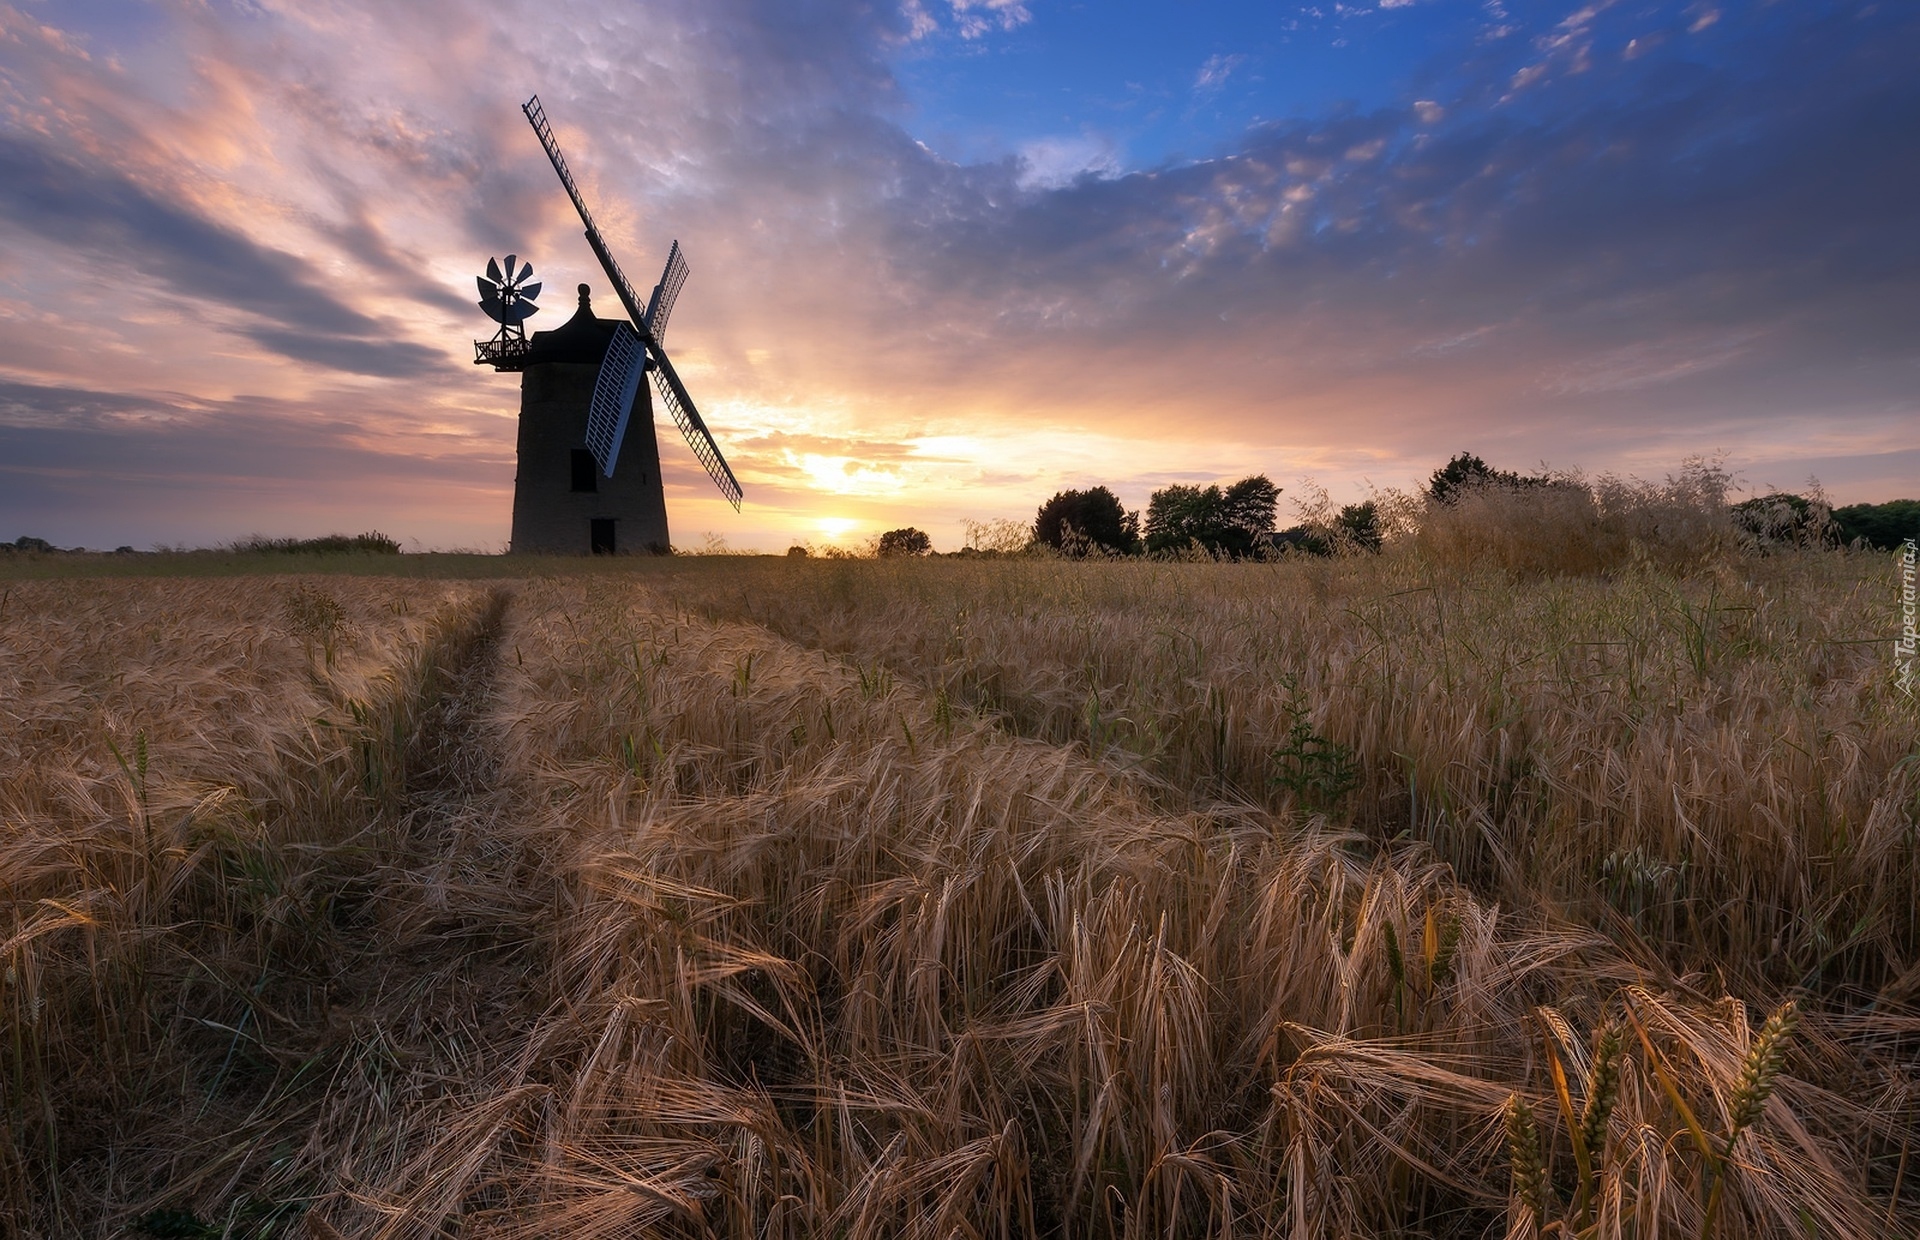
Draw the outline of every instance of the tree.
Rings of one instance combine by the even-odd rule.
[[[876,549],[881,557],[899,556],[924,556],[932,551],[931,537],[916,528],[908,527],[889,531],[881,535]]]
[[[1274,529],[1276,507],[1281,490],[1264,475],[1253,475],[1229,486],[1223,495],[1222,516],[1226,533],[1222,547],[1236,557],[1250,556],[1260,546],[1266,543]]]
[[[1113,492],[1103,485],[1085,491],[1070,490],[1057,493],[1038,510],[1034,525],[1034,539],[1068,554],[1084,554],[1096,548],[1125,555],[1136,550],[1139,542],[1139,518],[1137,513],[1127,511]]]
[[[1790,493],[1778,492],[1752,498],[1732,506],[1730,511],[1735,526],[1763,550],[1782,546],[1824,546],[1834,541],[1838,531],[1831,512],[1823,500]]]
[[[1431,474],[1428,493],[1434,501],[1444,504],[1452,503],[1459,494],[1476,488],[1492,486],[1518,488],[1532,484],[1536,480],[1525,478],[1513,472],[1494,469],[1477,455],[1462,452],[1457,454],[1444,466]]]
[[[1223,496],[1216,485],[1205,488],[1176,484],[1154,492],[1150,498],[1144,529],[1147,550],[1151,553],[1182,549],[1195,542],[1211,550],[1219,531],[1215,520]]]
[[[1844,506],[1833,511],[1840,538],[1844,543],[1859,539],[1874,548],[1881,550],[1896,550],[1909,538],[1920,539],[1920,500],[1901,499],[1878,504],[1860,504]]]
[[[1181,550],[1196,542],[1210,553],[1241,557],[1253,554],[1256,548],[1270,542],[1280,489],[1263,475],[1253,475],[1223,490],[1218,486],[1199,487],[1175,484],[1152,494],[1145,524],[1146,546],[1150,552]]]
[[[1343,507],[1335,519],[1336,532],[1349,544],[1356,549],[1369,552],[1379,552],[1383,543],[1383,534],[1380,527],[1378,507],[1372,500],[1358,504],[1350,504]]]

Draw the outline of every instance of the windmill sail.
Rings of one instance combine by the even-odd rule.
[[[647,324],[655,340],[663,344],[666,327],[675,302],[690,271],[677,239],[673,242],[659,283],[654,287],[647,309]]]
[[[661,348],[658,336],[652,331],[650,308],[642,307],[631,285],[609,251],[570,172],[537,95],[523,105],[523,111],[535,131],[585,227],[586,238],[607,275],[638,336],[656,362],[655,382],[680,431],[717,486],[738,511],[743,491]],[[671,253],[661,289],[656,289],[656,305],[674,267]],[[611,477],[612,459],[601,464]],[[670,312],[673,298],[666,297],[663,304]],[[682,259],[680,281],[685,279],[685,265]],[[678,282],[671,291],[677,297]]]
[[[622,324],[616,330],[600,368],[590,403],[586,434],[586,443],[603,475],[612,479],[631,411],[645,367],[646,351],[638,335],[628,325]]]
[[[738,512],[743,496],[743,490],[722,455],[666,355],[656,350],[653,355],[657,364],[654,374],[655,386],[679,429],[715,484]]]

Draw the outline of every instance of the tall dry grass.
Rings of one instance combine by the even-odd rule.
[[[1726,502],[1730,479],[1716,467],[1696,461],[1660,484],[1608,475],[1591,482],[1579,474],[1559,475],[1529,487],[1481,486],[1463,488],[1445,503],[1404,495],[1382,496],[1392,531],[1410,543],[1424,559],[1442,570],[1476,572],[1495,569],[1520,577],[1562,577],[1607,574],[1644,565],[1679,573],[1724,561],[1743,541]]]
[[[417,690],[445,621],[435,614],[462,605],[459,590],[356,580],[248,582],[23,582],[9,587],[0,617],[0,1008],[4,1141],[0,1141],[0,1234],[118,1234],[128,1208],[169,1184],[186,1193],[211,1184],[222,1197],[286,1153],[319,1100],[312,1089],[331,1030],[325,1016],[368,873],[392,861],[397,841],[368,829],[402,789],[419,710]]]
[[[814,573],[771,564],[755,586],[688,579],[679,596],[715,616],[739,616],[862,665],[900,669],[949,701],[988,713],[1018,735],[1079,746],[1113,765],[1153,776],[1154,797],[1174,807],[1241,801],[1276,811],[1317,809],[1389,849],[1428,848],[1486,897],[1566,912],[1608,933],[1635,933],[1676,970],[1717,970],[1754,986],[1863,987],[1904,1004],[1920,985],[1920,764],[1915,709],[1891,682],[1886,654],[1892,578],[1882,557],[1811,553],[1726,559],[1684,578],[1647,567],[1616,577],[1518,578],[1499,570],[1454,571],[1416,554],[1239,566],[1171,564],[839,565]],[[1323,806],[1302,797],[1285,756],[1300,725],[1350,752],[1359,785]]]
[[[669,564],[631,575],[514,582],[511,602],[469,586],[326,582],[353,634],[328,656],[296,602],[222,584],[142,583],[92,605],[102,632],[160,613],[188,631],[259,633],[245,665],[213,637],[166,644],[128,717],[149,731],[150,773],[189,736],[252,717],[258,745],[209,744],[155,816],[177,874],[165,909],[129,902],[142,874],[105,865],[140,834],[125,796],[96,815],[0,783],[15,976],[33,970],[43,1025],[7,1057],[7,1220],[23,1234],[107,1235],[161,1209],[244,1234],[389,1235],[1523,1235],[1557,1222],[1599,1235],[1910,1235],[1915,1186],[1900,1171],[1917,1125],[1910,990],[1912,861],[1856,821],[1912,829],[1900,716],[1861,646],[1876,578],[1866,560],[1780,557],[1702,578],[1444,582],[1416,556],[1284,565],[772,562]],[[113,651],[68,661],[76,633],[29,640],[0,618],[0,676],[30,647],[46,672],[14,678],[51,703],[116,675]],[[29,750],[35,787],[128,780],[79,708]],[[271,874],[255,888],[187,816],[205,784]],[[1768,929],[1857,914],[1880,918],[1838,954]],[[1532,1115],[1539,1167],[1515,1164],[1502,1122],[1516,1093]],[[1764,1009],[1802,983],[1804,1017],[1789,1041],[1761,1032]],[[1773,816],[1727,801],[1726,788],[1770,789]],[[1345,746],[1357,783],[1337,791],[1331,746]],[[129,912],[67,922],[54,903]],[[47,587],[30,614],[77,610]],[[279,670],[230,691],[256,659]],[[1798,840],[1799,874],[1769,853]]]

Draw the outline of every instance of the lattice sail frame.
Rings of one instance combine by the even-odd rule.
[[[685,263],[670,296],[662,296],[669,281],[666,276],[655,292],[654,306],[642,308],[631,285],[606,246],[567,165],[537,95],[523,105],[523,111],[537,135],[585,227],[586,238],[607,275],[645,349],[654,358],[653,382],[679,429],[716,486],[738,511],[744,493],[660,344],[652,326],[652,309],[665,305],[659,321],[662,328],[685,274]],[[673,273],[677,241],[669,257],[667,276]],[[610,478],[612,460],[601,464]],[[606,377],[606,365],[603,360],[602,377]]]
[[[600,368],[590,403],[586,434],[586,443],[603,475],[612,479],[646,362],[646,348],[637,333],[624,323],[617,327]]]
[[[690,272],[677,238],[672,244],[660,281],[654,288],[647,309],[647,324],[657,342],[663,343],[667,323],[678,296]]]

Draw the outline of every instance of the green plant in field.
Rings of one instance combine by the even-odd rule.
[[[869,699],[886,697],[891,691],[893,683],[892,671],[877,659],[871,669],[862,663],[856,661],[854,665],[860,687],[863,695]]]
[[[1538,1132],[1530,1105],[1516,1093],[1509,1096],[1503,1112],[1503,1126],[1512,1179],[1513,1193],[1523,1208],[1533,1216],[1537,1229],[1544,1231],[1547,1225],[1550,1190],[1546,1168],[1542,1157]]]
[[[1734,1078],[1734,1093],[1726,1105],[1726,1132],[1716,1156],[1708,1142],[1701,1142],[1701,1154],[1707,1158],[1707,1172],[1702,1178],[1707,1187],[1707,1214],[1699,1226],[1701,1240],[1711,1237],[1720,1208],[1720,1194],[1726,1190],[1726,1179],[1734,1164],[1734,1145],[1760,1115],[1788,1058],[1788,1047],[1799,1024],[1799,1012],[1790,999],[1768,1017],[1740,1064],[1740,1075]],[[1667,1073],[1655,1062],[1655,1071],[1661,1072],[1661,1085],[1668,1085]],[[1698,1123],[1690,1123],[1695,1139],[1701,1136]]]
[[[1629,1017],[1646,1052],[1648,1062],[1690,1134],[1704,1164],[1701,1177],[1704,1205],[1699,1240],[1707,1240],[1715,1234],[1719,1211],[1738,1139],[1761,1113],[1776,1084],[1800,1017],[1795,1003],[1790,999],[1772,1013],[1754,1038],[1736,1076],[1729,1099],[1725,1134],[1717,1137],[1709,1134],[1681,1095],[1673,1074],[1653,1046],[1644,1026],[1629,1006]]]
[[[1610,903],[1633,920],[1643,930],[1653,928],[1652,916],[1667,909],[1674,902],[1676,891],[1685,889],[1690,862],[1670,864],[1650,855],[1640,847],[1609,853],[1601,862],[1602,886]]]
[[[1514,1197],[1533,1217],[1537,1234],[1585,1237],[1596,1234],[1608,1148],[1608,1124],[1620,1097],[1625,1041],[1622,1025],[1603,1026],[1596,1037],[1586,1078],[1584,1101],[1576,1107],[1566,1065],[1572,1051],[1571,1032],[1556,1011],[1536,1009],[1553,1096],[1575,1163],[1575,1187],[1563,1213],[1544,1154],[1545,1147],[1531,1106],[1517,1093],[1510,1096],[1503,1111],[1503,1124]],[[1658,1082],[1702,1161],[1699,1182],[1702,1204],[1699,1240],[1713,1238],[1739,1138],[1760,1116],[1777,1083],[1799,1019],[1796,1005],[1788,1000],[1769,1017],[1750,1044],[1730,1089],[1724,1132],[1712,1135],[1685,1099],[1675,1073],[1655,1046],[1628,992],[1625,1019],[1644,1051],[1644,1064]]]
[[[1407,1032],[1407,1010],[1409,998],[1422,1006],[1428,1004],[1451,979],[1458,953],[1462,927],[1459,916],[1453,911],[1442,913],[1437,904],[1428,904],[1417,956],[1402,945],[1402,936],[1391,917],[1382,924],[1382,944],[1392,989],[1396,1031]]]
[[[1527,1103],[1516,1094],[1508,1100],[1505,1121],[1515,1194],[1533,1214],[1538,1232],[1577,1236],[1594,1235],[1605,1166],[1610,1118],[1619,1099],[1622,1034],[1616,1026],[1605,1026],[1597,1035],[1586,1080],[1584,1101],[1576,1108],[1565,1064],[1572,1034],[1557,1012],[1543,1008],[1537,1012],[1555,1103],[1575,1159],[1575,1186],[1566,1213],[1556,1220],[1559,1201],[1543,1160],[1541,1144]]]
[[[148,737],[145,729],[136,732],[131,763],[112,739],[108,738],[108,745],[136,797],[139,809],[139,818],[142,843],[151,864],[152,855],[150,803],[147,778],[149,764]]]
[[[301,639],[311,661],[313,646],[318,644],[323,651],[325,667],[331,669],[334,665],[337,644],[345,634],[348,624],[344,609],[336,597],[322,589],[302,584],[288,591],[283,602],[283,616],[294,634]]]
[[[1280,677],[1287,694],[1283,709],[1290,722],[1282,744],[1274,752],[1272,761],[1275,771],[1270,783],[1285,788],[1308,809],[1325,811],[1334,808],[1340,800],[1359,786],[1361,773],[1351,748],[1329,739],[1312,727],[1309,708],[1292,673]]]
[[[150,1211],[134,1224],[137,1234],[157,1240],[219,1240],[230,1237],[240,1240],[266,1240],[295,1234],[306,1207],[302,1201],[270,1201],[243,1194],[217,1219],[203,1222],[193,1211],[175,1208]]]

